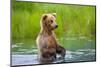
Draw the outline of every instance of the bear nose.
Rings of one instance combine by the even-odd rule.
[[[57,26],[59,25],[55,25],[55,28],[59,27]]]

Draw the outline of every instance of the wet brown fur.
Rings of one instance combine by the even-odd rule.
[[[36,41],[37,43],[38,48],[39,52],[39,55],[40,61],[52,61],[56,59],[56,55],[59,54],[64,58],[65,54],[65,49],[61,46],[59,45],[56,39],[55,35],[53,31],[54,30],[56,25],[57,25],[55,21],[56,17],[56,14],[52,13],[48,14],[44,14],[41,18],[40,25],[41,25],[41,29]]]

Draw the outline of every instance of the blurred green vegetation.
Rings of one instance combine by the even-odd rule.
[[[95,6],[90,6],[74,5],[58,4],[47,3],[43,3],[27,2],[18,2],[17,0],[17,2],[13,0],[12,3],[12,11],[11,9],[12,13],[12,40],[15,39],[24,38],[28,39],[26,38],[31,38],[35,40],[40,30],[40,19],[42,14],[49,13],[55,13],[57,14],[57,18],[56,21],[59,26],[58,29],[55,30],[56,35],[58,39],[60,38],[67,37],[65,38],[70,37],[77,37],[84,36],[89,38],[90,39],[95,39],[96,34],[95,34],[96,32],[95,27],[96,29],[95,24],[96,24],[95,20],[96,22],[95,15]]]

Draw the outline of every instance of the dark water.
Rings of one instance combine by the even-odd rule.
[[[86,39],[76,40],[78,39],[69,39],[71,40],[66,39],[66,42],[65,40],[64,42],[65,38],[62,43],[62,40],[61,42],[59,42],[63,44],[66,49],[67,47],[66,52],[66,54],[65,59],[58,58],[60,57],[58,56],[57,55],[57,60],[56,60],[53,62],[51,63],[61,63],[65,62],[63,63],[67,62],[65,63],[72,62],[77,62],[90,61],[94,61],[96,60],[95,41]],[[37,51],[38,53],[36,46],[37,45],[32,45],[36,43],[32,40],[19,40],[14,41],[14,42],[12,46],[12,66],[21,65],[29,65],[40,64],[39,60],[38,62],[38,58]]]

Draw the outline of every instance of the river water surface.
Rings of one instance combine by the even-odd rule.
[[[58,58],[60,57],[58,56],[57,55],[57,60],[56,60],[53,62],[51,63],[63,63],[76,62],[80,62],[91,61],[95,61],[96,59],[96,53],[95,49],[96,50],[94,46],[95,46],[95,41],[82,39],[82,40],[79,41],[74,39],[72,40],[71,40],[67,41],[69,40],[63,41],[62,45],[63,44],[68,44],[63,47],[67,48],[66,51],[65,59]],[[36,43],[32,40],[22,40],[24,41],[20,40],[21,41],[16,40],[15,43],[12,44],[12,57],[11,55],[12,59],[12,64],[11,64],[12,66],[23,65],[33,65],[40,64],[40,62],[38,60],[38,54],[37,54],[38,52],[36,46],[37,45],[32,45]]]

